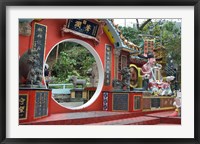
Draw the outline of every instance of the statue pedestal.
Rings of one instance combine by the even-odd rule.
[[[173,103],[174,101],[174,99],[176,97],[172,96],[173,97],[166,96],[143,96],[143,111],[148,111],[161,110],[165,110],[174,109]]]
[[[103,104],[104,110],[111,111],[122,111],[127,112],[125,111],[132,112],[142,112],[142,92],[132,92],[128,91],[118,90],[119,91],[115,91],[103,92]]]
[[[174,100],[175,97],[173,95],[172,97],[166,96],[155,96],[151,94],[147,91],[130,91],[116,90],[114,91],[104,91],[103,94],[103,110],[108,111],[119,111],[138,112],[154,111],[167,110],[173,110],[174,108],[173,104]]]
[[[40,89],[20,88],[19,91],[19,124],[22,123],[27,123],[41,118],[46,117],[50,115],[50,102],[52,93],[50,89]]]

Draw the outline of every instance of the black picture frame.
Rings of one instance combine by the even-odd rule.
[[[198,77],[200,67],[198,63],[200,60],[199,54],[200,54],[199,48],[200,44],[199,38],[200,36],[200,4],[199,0],[122,0],[97,0],[99,1],[91,0],[55,0],[57,1],[51,0],[1,0],[0,5],[0,46],[1,44],[0,51],[0,94],[1,92],[0,99],[0,142],[7,144],[15,144],[41,143],[45,144],[56,143],[66,143],[70,144],[83,143],[93,143],[100,144],[100,143],[107,144],[109,143],[140,144],[146,143],[151,144],[162,144],[160,143],[169,144],[200,144],[200,133],[199,135],[200,127],[199,123],[200,119],[200,107],[199,105],[200,101],[198,84],[199,86],[199,75]],[[6,135],[6,89],[8,90],[6,83],[6,7],[9,6],[64,6],[62,5],[71,6],[194,6],[194,15],[195,19],[194,24],[195,40],[194,38],[195,46],[195,55],[194,59],[195,61],[194,65],[195,77],[194,86],[195,84],[194,91],[195,98],[194,113],[194,117],[195,115],[194,122],[195,126],[194,133],[194,138],[150,138],[131,138],[123,139],[121,138],[117,139],[111,138],[107,139],[103,138],[91,138],[82,139],[84,138],[51,139],[44,138],[38,139],[40,138],[32,139],[34,138],[29,139],[25,138],[7,138]]]

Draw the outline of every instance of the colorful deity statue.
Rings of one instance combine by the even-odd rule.
[[[170,76],[163,78],[160,71],[162,67],[162,65],[156,63],[156,60],[153,53],[152,52],[148,52],[147,54],[148,62],[143,65],[141,71],[144,78],[144,79],[148,79],[148,90],[149,90],[153,93],[159,95],[172,95],[171,87],[169,82],[173,80],[174,78],[174,76]]]

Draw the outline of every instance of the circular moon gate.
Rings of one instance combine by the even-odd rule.
[[[65,39],[67,40],[63,40],[55,44],[49,52],[46,58],[47,61],[48,56],[54,47],[59,44],[63,42],[72,42],[77,43],[83,46],[87,49],[89,50],[89,51],[94,57],[97,64],[99,76],[98,76],[99,78],[98,85],[96,90],[94,94],[90,100],[86,103],[80,106],[76,107],[66,107],[69,109],[75,110],[79,110],[89,106],[97,99],[101,92],[103,85],[104,80],[103,65],[101,60],[98,54],[92,46],[84,41],[77,39]]]

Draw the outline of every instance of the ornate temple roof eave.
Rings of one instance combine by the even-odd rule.
[[[121,47],[116,47],[114,48],[118,49],[129,52],[131,56],[133,53],[133,55],[137,55],[141,52],[135,49],[131,48],[130,48],[124,45]],[[139,47],[138,49],[140,49]]]
[[[123,41],[120,36],[119,30],[113,25],[112,21],[111,21],[107,19],[104,21],[106,22],[106,26],[107,26],[109,31],[112,35],[112,36],[114,43],[113,43],[115,48],[120,48],[124,50],[127,49],[126,51],[132,51],[136,49],[138,49],[140,48],[136,45],[126,40],[126,39]],[[132,48],[127,46],[130,45],[132,46]],[[125,44],[126,42],[127,44],[127,45]]]
[[[121,40],[119,35],[117,31],[113,25],[112,27],[112,22],[110,20],[106,19],[105,21],[107,26],[115,41],[114,44],[115,48],[125,48],[125,46],[123,44],[122,40]]]

